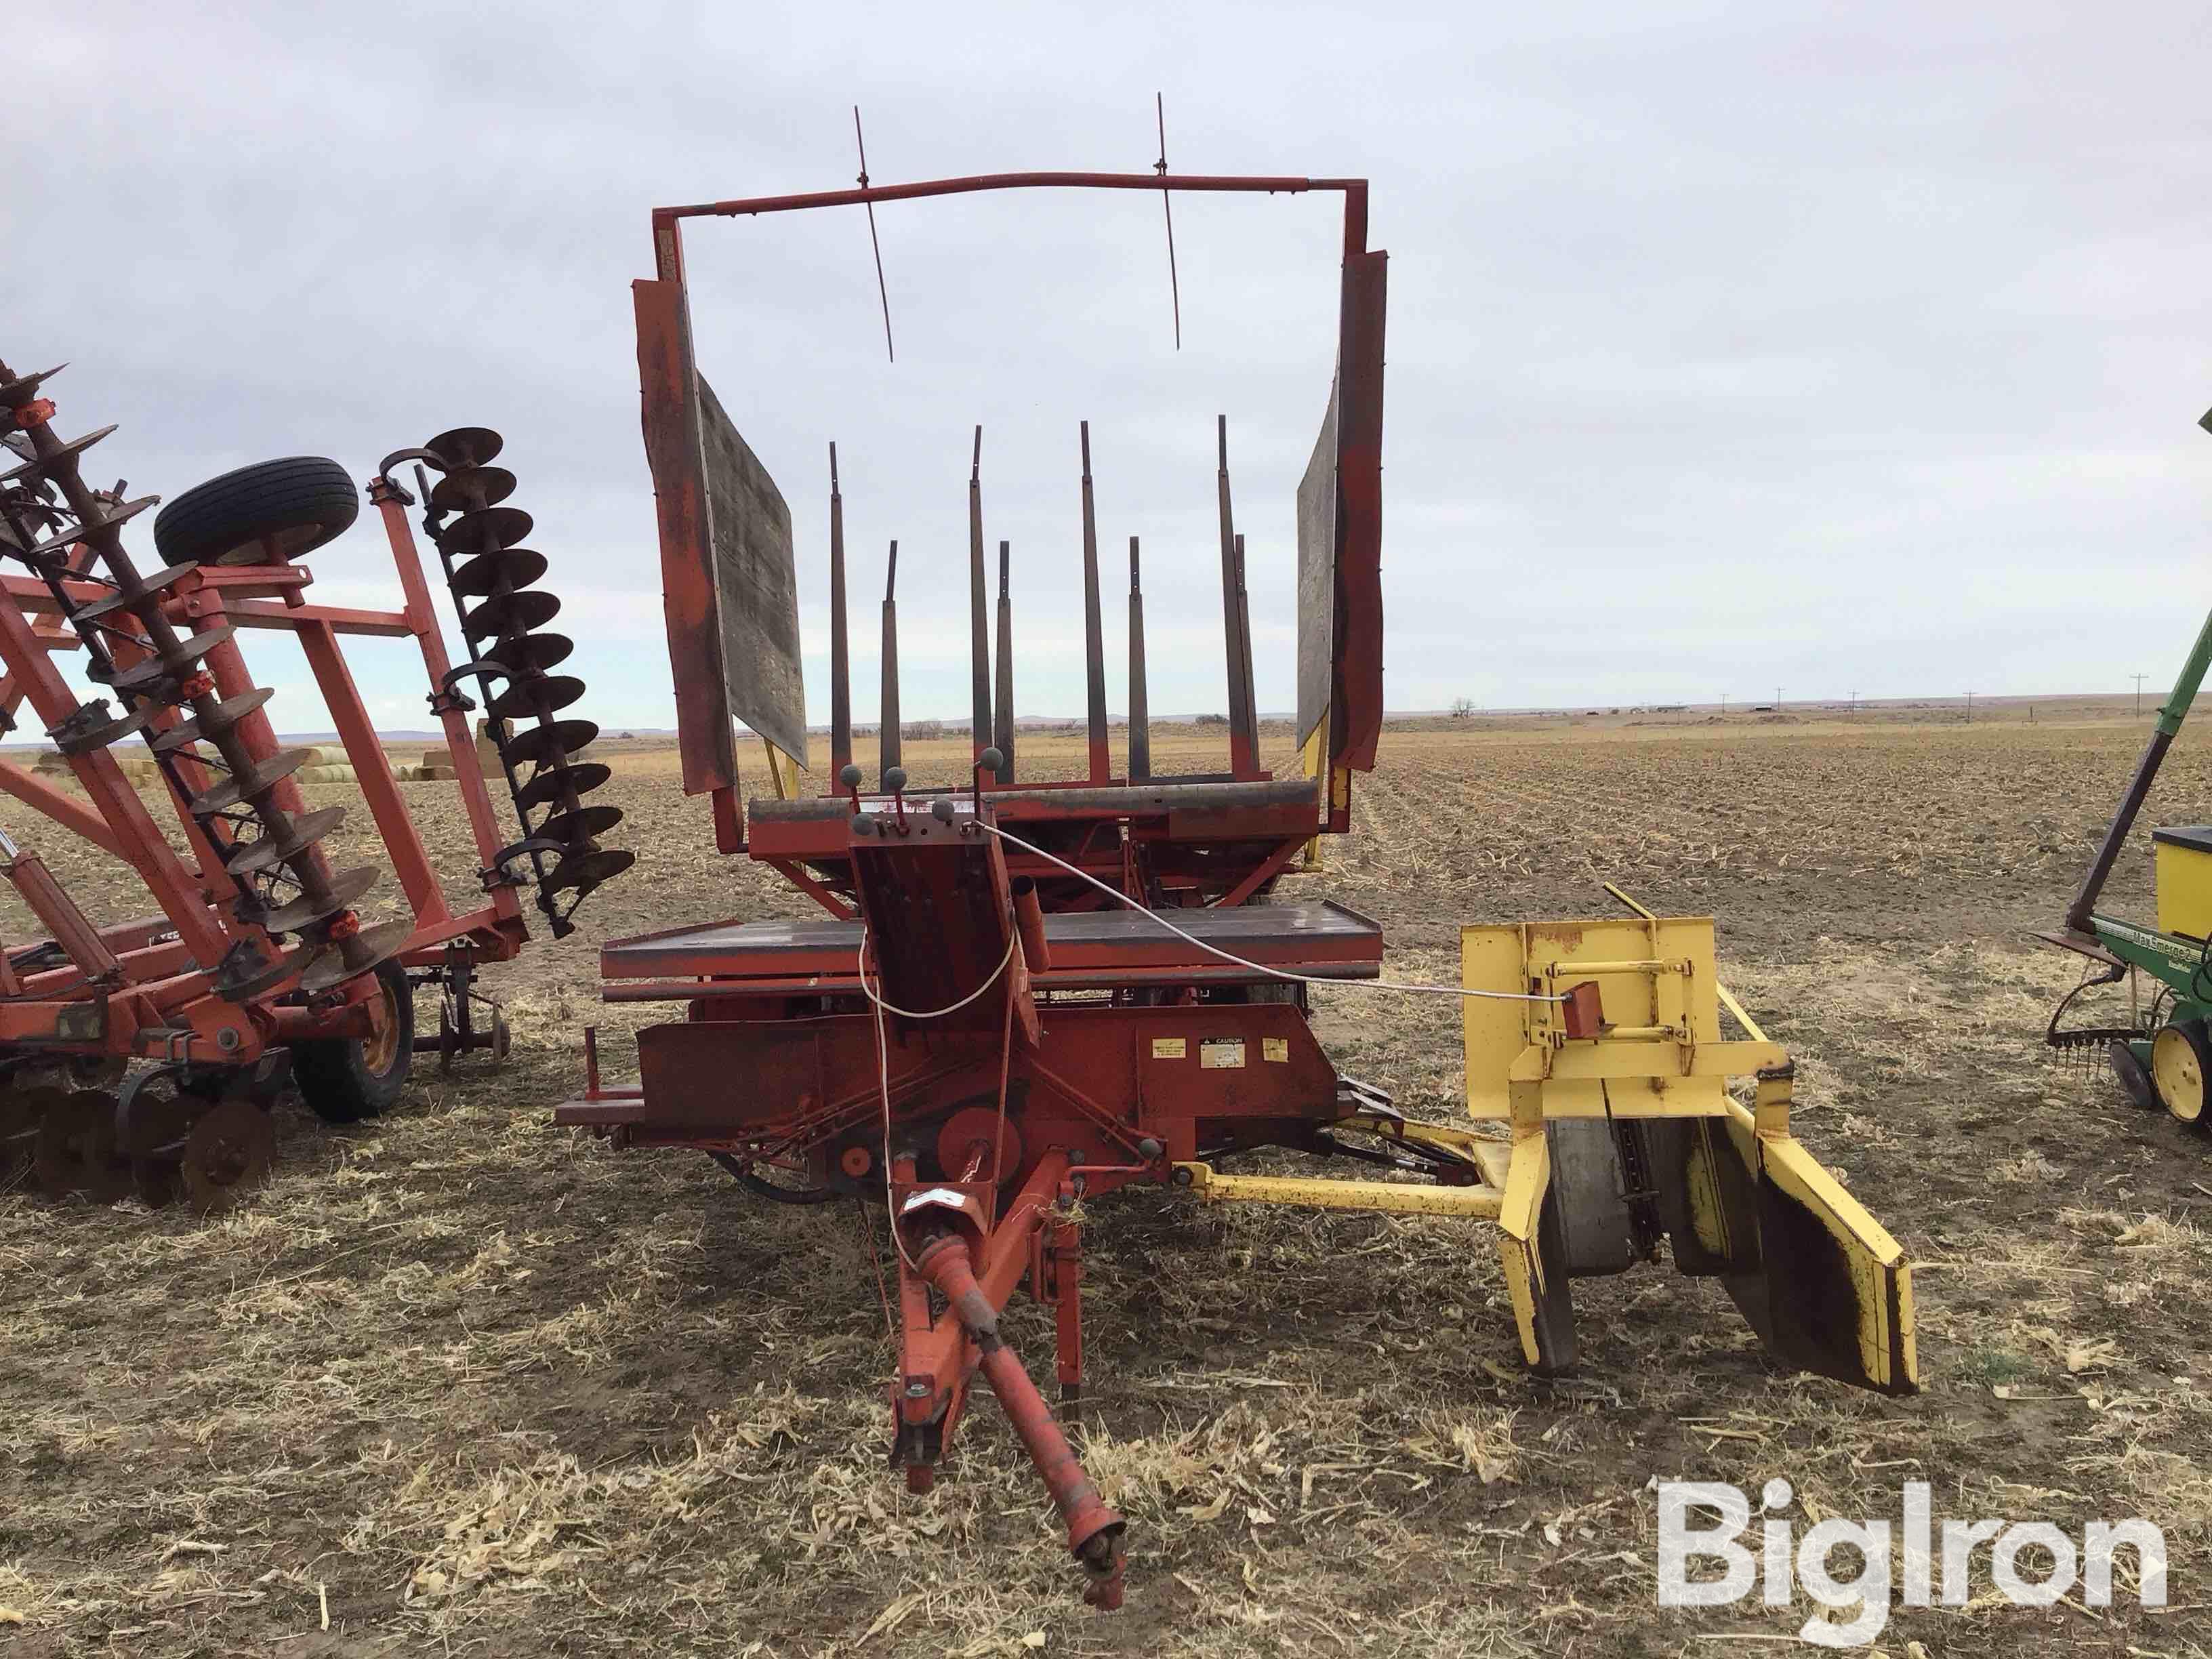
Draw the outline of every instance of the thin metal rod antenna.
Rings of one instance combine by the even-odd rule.
[[[1179,289],[1172,220],[1171,192],[1164,187],[1162,192],[1170,267],[1176,348],[1179,352],[1181,344]],[[1164,106],[1164,96],[1156,91],[1156,112],[1159,144],[1159,153],[1154,170],[1164,179],[1169,170],[1165,149]]]
[[[884,274],[872,202],[866,205],[885,331],[887,355],[892,363],[896,361]],[[854,108],[855,132],[860,168],[856,182],[865,191],[869,182],[860,112],[856,105]]]

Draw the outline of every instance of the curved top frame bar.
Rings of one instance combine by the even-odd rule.
[[[1044,171],[972,175],[877,186],[739,198],[653,209],[652,215],[657,273],[662,281],[681,281],[682,262],[679,221],[690,218],[749,216],[817,209],[1020,189],[1084,189],[1203,193],[1276,194],[1337,193],[1345,197],[1345,253],[1348,256],[1366,252],[1368,181],[1362,178],[1244,175],[1194,175]]]
[[[1067,172],[1042,171],[975,175],[826,191],[740,198],[653,210],[654,220],[711,216],[734,216],[1012,189],[1073,188],[1272,194],[1281,193],[1337,192],[1364,199],[1368,183],[1364,179]]]

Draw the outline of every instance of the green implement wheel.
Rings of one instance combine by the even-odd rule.
[[[2212,1078],[2212,1044],[2203,1022],[2195,1020],[2164,1026],[2152,1041],[2149,1069],[2160,1101],[2171,1115],[2185,1125],[2205,1127],[2209,1078]]]

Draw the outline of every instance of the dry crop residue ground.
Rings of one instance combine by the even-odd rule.
[[[1796,1485],[1792,1518],[1895,1516],[1903,1480],[1932,1480],[1939,1514],[2054,1520],[2143,1513],[2168,1529],[2172,1611],[1996,1606],[1898,1612],[1879,1645],[1893,1656],[2207,1652],[2212,1164],[2203,1143],[2041,1060],[2041,1024],[2074,967],[2022,938],[2057,915],[2141,739],[2139,726],[1729,724],[1394,731],[1328,873],[1295,884],[1377,914],[1408,976],[1449,975],[1459,922],[1602,910],[1608,878],[1662,909],[1714,913],[1738,989],[1802,1060],[1800,1129],[1918,1259],[1923,1395],[1889,1402],[1772,1370],[1717,1286],[1655,1268],[1576,1287],[1588,1360],[1578,1379],[1546,1384],[1519,1370],[1488,1232],[1468,1224],[1255,1210],[1203,1213],[1162,1192],[1094,1205],[1090,1236],[1091,1469],[1133,1521],[1130,1603],[1111,1618],[1081,1607],[1042,1495],[994,1409],[979,1407],[934,1492],[909,1497],[882,1466],[885,1342],[874,1255],[853,1212],[766,1208],[694,1156],[614,1156],[546,1127],[545,1108],[578,1085],[577,1027],[597,1019],[616,1065],[645,1012],[596,1004],[594,942],[692,919],[806,909],[762,871],[713,854],[706,811],[678,797],[665,751],[610,746],[639,868],[586,907],[585,934],[507,969],[518,1051],[507,1070],[423,1068],[394,1115],[341,1133],[286,1109],[278,1176],[254,1205],[222,1222],[0,1196],[0,1644],[21,1654],[829,1652],[942,1654],[1394,1652],[1618,1656],[1715,1651],[1707,1637],[1794,1632],[1809,1605],[1662,1613],[1654,1606],[1654,1476]],[[1338,990],[1319,995],[1319,1029],[1346,1071],[1391,1086],[1409,1111],[1449,1117],[1462,1081],[1450,1008]],[[133,887],[55,833],[37,843],[110,916],[145,908]],[[410,787],[459,896],[470,869],[448,785]],[[2212,775],[2185,746],[2145,821],[2198,817]],[[1075,739],[1024,732],[1026,768],[1069,764]],[[1018,1300],[1011,1333],[1042,1367],[1048,1328]],[[2140,849],[2116,884],[2114,908],[2148,909]],[[960,744],[913,750],[917,779],[951,777]],[[1203,732],[1174,732],[1162,750],[1192,769],[1212,753]]]

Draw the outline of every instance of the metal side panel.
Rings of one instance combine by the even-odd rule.
[[[1911,1267],[1896,1241],[1794,1137],[1753,1137],[1759,1198],[1759,1279],[1755,1287],[1733,1275],[1726,1282],[1741,1305],[1750,1292],[1763,1297],[1765,1306],[1751,1321],[1778,1355],[1806,1370],[1892,1395],[1917,1393],[1918,1383]]]
[[[808,752],[792,526],[789,508],[773,479],[739,434],[703,376],[698,380],[702,452],[707,494],[721,674],[729,714],[803,766]]]
[[[1383,612],[1380,570],[1382,554],[1382,457],[1387,254],[1376,252],[1348,257],[1345,264],[1337,398],[1337,460],[1334,612],[1331,639],[1331,764],[1371,771],[1383,720]]]
[[[1304,745],[1328,712],[1332,683],[1335,562],[1338,386],[1333,380],[1327,410],[1308,465],[1297,488],[1296,503],[1297,571],[1297,732]]]

